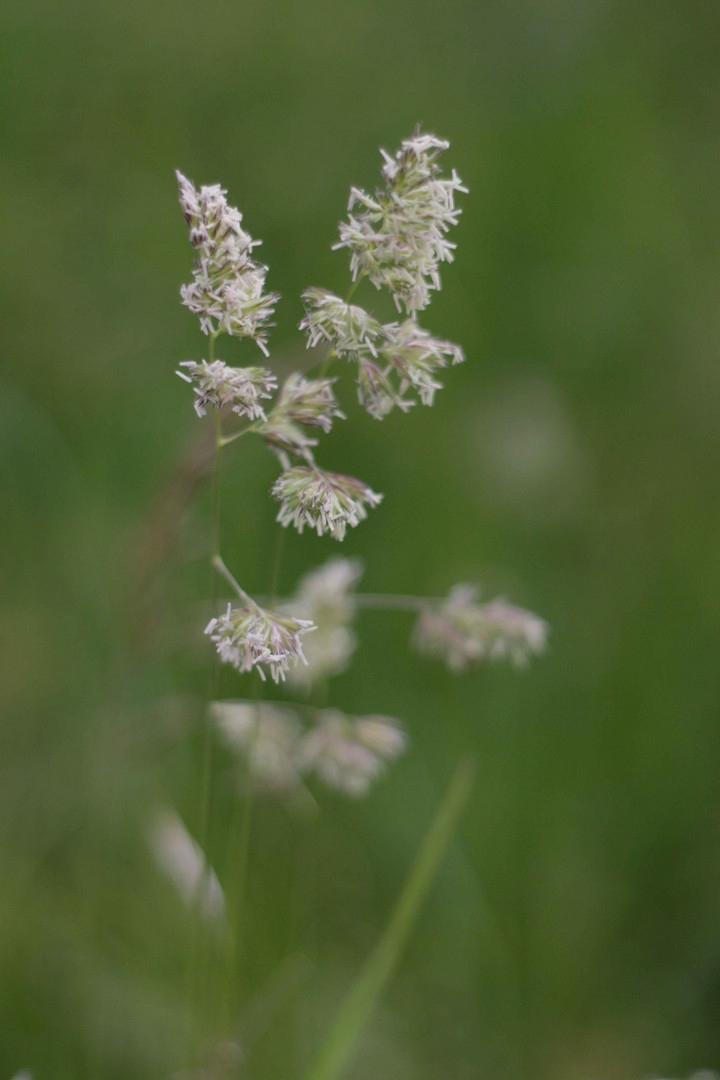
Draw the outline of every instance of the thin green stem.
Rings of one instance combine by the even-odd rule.
[[[225,580],[231,586],[238,596],[241,599],[250,606],[256,608],[259,606],[242,588],[234,577],[222,558],[219,553],[215,553],[212,559],[212,566]]]
[[[332,362],[338,355],[334,347],[331,347],[322,364],[322,367],[320,373],[320,378],[324,378],[326,377]]]
[[[201,1039],[201,1031],[197,1016],[197,1000],[202,991],[203,980],[201,947],[202,927],[202,903],[210,873],[207,851],[209,839],[212,796],[212,779],[213,745],[211,724],[206,711],[202,724],[202,760],[201,764],[199,842],[204,862],[204,866],[191,913],[190,942],[188,968],[187,994],[189,1015],[188,1031],[191,1042],[191,1053],[195,1055]],[[219,410],[214,409],[215,449],[212,477],[212,529],[209,543],[211,567],[214,557],[219,550],[222,426]],[[219,677],[218,659],[215,655],[209,679],[209,701],[214,700],[217,696]],[[211,595],[210,609],[214,616],[217,600],[217,584],[215,576],[211,569],[210,591]],[[209,335],[208,362],[213,363],[216,335]]]
[[[254,784],[253,765],[258,727],[257,713],[245,760],[242,795],[237,798],[233,814],[230,832],[227,898],[230,933],[226,961],[225,996],[224,1003],[226,1028],[230,1027],[237,1000],[236,985],[243,949],[251,827],[254,798]],[[258,709],[259,686],[256,681],[253,685],[255,697],[246,703]]]
[[[215,417],[216,432],[215,455],[213,474],[213,527],[211,551],[211,560],[219,554],[220,547],[219,543],[220,531],[220,489],[221,467],[223,440],[221,422],[217,408],[214,413]]]
[[[245,796],[242,801],[242,820],[237,853],[236,886],[234,901],[233,930],[231,957],[231,974],[234,979],[238,971],[243,949],[243,941],[245,926],[246,897],[250,844],[251,825],[254,802],[254,781],[249,769],[249,773]],[[254,747],[250,746],[250,753],[253,753]]]
[[[376,948],[369,958],[341,1006],[325,1042],[306,1075],[306,1080],[337,1080],[343,1074],[368,1019],[396,968],[402,952],[417,918],[420,909],[469,797],[473,782],[474,766],[471,761],[463,761],[458,767],[422,845],[389,923]]]
[[[220,446],[223,447],[231,444],[244,435],[257,432],[260,427],[260,422],[255,422],[228,436],[221,438],[220,442]]]
[[[443,603],[445,598],[435,597],[423,597],[399,594],[369,593],[354,593],[352,598],[358,608],[370,610],[384,610],[416,613],[425,611],[428,607],[432,607]],[[271,604],[286,606],[292,602],[290,597],[277,597],[274,591],[266,596],[259,597],[257,602],[262,605]]]
[[[366,276],[364,272],[361,272],[352,284],[345,298],[345,304],[349,303],[354,294],[364,277]]]

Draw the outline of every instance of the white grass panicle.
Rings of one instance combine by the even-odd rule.
[[[269,332],[279,295],[266,289],[267,267],[255,260],[256,240],[244,229],[242,216],[219,184],[198,187],[178,171],[179,198],[195,257],[191,283],[181,286],[181,302],[198,317],[204,336],[202,359],[181,361],[177,374],[192,387],[195,413],[208,421],[214,440],[209,550],[214,586],[205,633],[215,647],[211,702],[203,728],[201,834],[196,842],[173,811],[156,814],[148,836],[157,863],[200,918],[219,919],[226,908],[223,888],[204,853],[222,842],[212,831],[217,740],[240,766],[231,792],[237,799],[239,826],[227,837],[229,953],[222,1015],[232,1014],[238,959],[243,956],[251,815],[254,791],[281,798],[289,809],[303,804],[322,806],[329,792],[355,799],[365,797],[407,750],[409,739],[400,721],[384,715],[381,702],[364,704],[363,715],[330,696],[329,683],[348,668],[356,651],[359,620],[376,618],[372,611],[394,610],[418,615],[414,639],[422,653],[442,659],[454,672],[504,657],[519,665],[544,650],[548,628],[542,619],[502,601],[480,604],[474,587],[456,586],[445,599],[361,592],[362,560],[335,557],[305,573],[289,596],[276,596],[281,574],[282,529],[276,529],[275,554],[268,557],[268,577],[254,596],[238,581],[221,555],[221,476],[229,446],[254,435],[279,460],[281,469],[268,494],[279,503],[278,524],[341,541],[384,500],[366,481],[326,466],[322,446],[336,422],[349,422],[335,395],[344,373],[351,372],[360,406],[375,419],[433,404],[446,370],[465,360],[462,348],[418,325],[417,317],[441,286],[440,267],[453,261],[455,248],[448,235],[460,216],[454,198],[466,190],[455,172],[443,173],[440,163],[449,143],[417,129],[394,155],[383,151],[382,186],[372,195],[353,187],[336,248],[350,253],[350,272],[345,294],[314,285],[301,293],[305,311],[298,328],[315,354],[301,370],[284,370],[282,381],[270,356]],[[311,1080],[338,1080],[369,1013],[392,972],[469,793],[473,771],[466,762],[458,768],[424,842],[388,928],[341,1009],[308,1075]],[[397,321],[383,321],[370,308],[374,295],[368,284],[387,291],[399,313]],[[189,986],[201,986],[204,968],[195,951],[191,957]],[[222,1069],[197,1071],[203,1055],[195,1046],[193,1076],[223,1076]],[[251,366],[255,346],[267,356],[267,367]],[[267,676],[278,686],[279,701],[267,698]],[[226,339],[223,361],[214,354],[218,337]],[[365,285],[367,299],[356,302],[355,293]],[[376,694],[370,680],[366,697]],[[243,1071],[238,1057],[231,1068]]]

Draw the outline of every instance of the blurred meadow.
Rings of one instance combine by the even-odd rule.
[[[351,185],[376,185],[382,146],[393,151],[418,123],[452,142],[447,159],[467,184],[454,262],[426,320],[433,332],[463,344],[468,362],[447,372],[435,405],[376,422],[357,409],[349,379],[338,391],[351,420],[328,436],[332,459],[386,495],[383,505],[345,539],[287,536],[280,590],[334,553],[364,558],[366,590],[441,595],[460,580],[538,611],[552,625],[551,650],[521,674],[499,664],[457,677],[410,651],[408,615],[362,612],[356,663],[332,684],[336,705],[403,718],[412,748],[364,802],[324,795],[314,816],[263,801],[253,816],[240,1029],[252,1080],[299,1078],[347,987],[376,941],[458,759],[476,758],[475,791],[397,973],[365,1033],[347,1080],[634,1080],[720,1066],[720,441],[720,7],[704,2],[389,0],[225,3],[6,0],[2,13],[4,366],[0,400],[2,591],[0,599],[0,1078],[27,1068],[36,1080],[156,1080],[182,1068],[188,917],[152,860],[145,832],[155,806],[170,803],[197,835],[200,774],[197,723],[207,696],[211,648],[201,634],[208,588],[207,426],[196,419],[175,367],[204,348],[195,319],[177,301],[192,261],[172,170],[227,187],[270,268],[269,287],[282,293],[270,353],[280,371],[302,362],[300,291],[309,284],[346,289],[347,255],[330,251]],[[261,445],[233,446],[223,480],[223,545],[251,590],[267,590],[277,529],[268,490],[278,470]],[[220,752],[212,834],[218,846],[231,811],[233,771]],[[221,353],[229,362],[257,362],[252,343],[230,342]],[[236,672],[222,672],[224,694],[247,694]],[[199,1020],[211,1035],[217,1020],[209,1002]],[[209,940],[207,968],[220,962]]]

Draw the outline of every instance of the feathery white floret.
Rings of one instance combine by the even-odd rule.
[[[338,540],[343,540],[347,526],[355,527],[367,517],[367,506],[373,507],[379,504],[383,496],[374,492],[365,484],[354,478],[322,470],[314,466],[296,466],[284,472],[275,483],[270,493],[282,504],[276,520],[286,527],[292,523],[301,534],[306,524],[315,529],[319,536],[328,533]]]
[[[329,344],[338,356],[345,356],[349,359],[357,359],[358,352],[369,351],[374,357],[379,343],[384,340],[392,329],[392,325],[385,327],[365,310],[342,300],[325,289],[314,287],[305,290],[302,295],[306,309],[306,314],[299,324],[299,328],[307,333],[307,347],[314,347],[320,344]]]
[[[335,379],[308,379],[295,372],[285,381],[274,407],[258,430],[268,444],[278,455],[284,468],[290,468],[289,455],[302,457],[309,461],[313,461],[311,448],[317,445],[318,440],[308,437],[299,425],[321,428],[325,433],[330,432],[334,418],[345,419],[345,415],[340,409],[332,391]]]
[[[256,667],[262,679],[266,678],[265,666],[275,683],[284,680],[290,661],[305,663],[300,637],[314,629],[311,621],[263,609],[253,602],[246,607],[234,608],[229,603],[225,614],[211,620],[204,632],[211,637],[222,660],[244,673]]]
[[[414,391],[424,405],[433,405],[435,392],[443,387],[435,375],[439,369],[464,361],[463,351],[459,346],[435,337],[420,327],[414,319],[408,319],[399,326],[394,325],[374,358],[362,353],[358,354],[358,399],[368,413],[376,419],[383,419],[395,406],[406,412],[416,403],[408,394]]]
[[[347,247],[350,251],[353,279],[366,274],[375,287],[388,287],[399,310],[403,304],[409,314],[427,307],[432,289],[440,289],[439,263],[452,261],[455,245],[449,242],[446,234],[457,222],[460,211],[454,204],[455,192],[466,192],[455,171],[449,178],[439,176],[438,157],[450,144],[433,136],[416,131],[412,138],[403,142],[394,159],[383,150],[384,165],[382,171],[385,187],[371,196],[359,189],[352,187],[348,207],[348,221],[341,223],[337,248]]]
[[[279,295],[264,292],[267,268],[252,259],[252,249],[261,242],[252,239],[241,227],[242,216],[237,209],[228,205],[225,190],[218,185],[204,186],[198,191],[190,180],[176,171],[179,187],[179,199],[189,231],[190,240],[198,253],[191,284],[181,286],[182,303],[199,316],[203,333],[214,335],[222,331],[233,336],[252,338],[266,355],[267,327]]]
[[[198,416],[204,416],[208,407],[222,408],[230,404],[233,412],[251,419],[266,417],[260,400],[269,399],[277,388],[277,379],[268,369],[256,367],[242,368],[232,367],[219,360],[209,362],[182,361],[180,367],[188,368],[188,374],[179,370],[175,373],[194,387],[195,398],[194,407]]]
[[[421,615],[415,628],[415,640],[419,649],[426,654],[444,660],[451,670],[459,671],[486,660],[510,659],[517,667],[525,666],[532,655],[538,655],[545,651],[549,627],[546,622],[533,613],[498,600],[479,605],[477,588],[467,585],[457,585],[439,606],[429,607]]]
[[[464,361],[464,353],[458,345],[434,337],[411,319],[407,319],[398,329],[394,336],[382,350],[382,356],[400,377],[400,394],[413,388],[424,405],[433,405],[435,391],[442,388],[442,384],[436,380],[435,373],[449,364],[456,364]]]

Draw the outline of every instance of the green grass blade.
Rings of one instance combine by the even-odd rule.
[[[473,783],[474,767],[472,761],[463,761],[457,769],[427,834],[403,889],[392,917],[380,941],[364,966],[342,1005],[325,1042],[306,1076],[306,1080],[337,1080],[346,1066],[364,1027],[386,985],[393,974],[426,895],[467,801]]]

